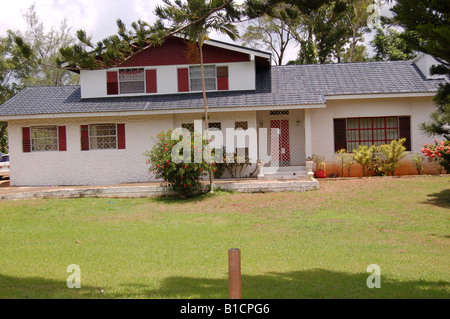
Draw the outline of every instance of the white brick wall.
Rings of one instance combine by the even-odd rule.
[[[11,186],[64,185],[99,185],[116,184],[128,182],[147,182],[149,177],[143,153],[151,148],[153,137],[162,130],[173,126],[172,116],[164,116],[148,117],[123,117],[113,118],[109,117],[66,119],[53,119],[18,121],[9,121],[9,139],[11,163]],[[99,123],[125,123],[126,137],[126,150],[93,150],[82,152],[80,142],[80,124],[96,124]],[[67,152],[40,152],[22,153],[22,128],[36,125],[65,125],[67,129]]]

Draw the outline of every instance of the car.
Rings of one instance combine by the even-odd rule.
[[[2,179],[4,177],[9,177],[10,175],[10,169],[9,154],[2,154],[0,160],[0,179]]]

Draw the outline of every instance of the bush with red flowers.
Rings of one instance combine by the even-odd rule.
[[[434,144],[425,144],[421,151],[429,160],[429,162],[435,162],[447,171],[447,173],[450,173],[450,141],[447,140],[438,142],[436,139]]]
[[[191,197],[206,191],[210,188],[201,184],[201,177],[216,169],[214,164],[212,165],[206,162],[202,159],[201,163],[195,163],[194,157],[196,153],[198,157],[202,155],[202,149],[194,144],[194,136],[191,136],[191,140],[186,139],[188,132],[184,132],[185,140],[182,135],[179,140],[171,140],[173,130],[169,130],[160,132],[154,140],[154,144],[151,150],[143,154],[147,157],[147,164],[150,165],[149,172],[155,179],[161,179],[177,193],[181,198]],[[174,160],[172,154],[172,149],[184,142],[185,149],[190,149],[190,159],[182,154],[179,158]],[[202,147],[207,146],[208,142],[202,138]],[[195,136],[199,137],[199,134]]]

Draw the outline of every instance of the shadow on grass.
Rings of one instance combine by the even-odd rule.
[[[321,269],[311,269],[313,270],[282,273],[270,273],[266,275],[254,276],[242,275],[242,298],[257,299],[293,299],[316,298],[330,299],[337,298],[449,298],[450,283],[442,281],[437,282],[423,281],[410,281],[400,282],[382,277],[381,289],[369,289],[366,284],[369,274],[352,274]],[[164,280],[159,290],[148,290],[145,295],[151,298],[199,298],[203,299],[214,298],[228,298],[228,279],[191,278],[187,277],[171,277]]]
[[[271,273],[264,275],[253,276],[247,275],[242,275],[242,298],[268,299],[343,298],[449,298],[450,283],[445,281],[434,282],[422,280],[401,282],[381,276],[381,289],[368,289],[366,283],[369,273],[354,274],[317,269],[282,273]],[[174,276],[163,279],[159,289],[151,290],[146,285],[129,283],[114,287],[115,294],[108,293],[100,294],[98,288],[88,287],[83,286],[82,289],[68,289],[64,282],[60,282],[38,278],[16,278],[0,275],[0,297],[5,298],[133,298],[137,297],[170,299],[177,298],[228,299],[228,279],[217,279]]]
[[[192,203],[196,203],[209,199],[213,198],[215,196],[223,194],[227,194],[231,195],[234,194],[238,194],[238,192],[234,191],[229,191],[220,189],[216,189],[215,188],[214,193],[205,193],[192,197],[186,198],[182,198],[178,196],[170,196],[158,197],[152,198],[152,200],[158,202],[166,204],[179,204]]]
[[[0,299],[73,299],[96,298],[104,298],[100,292],[99,288],[90,287],[86,287],[82,285],[82,289],[69,289],[67,286],[66,281],[60,281],[34,277],[20,278],[8,276],[0,274]]]
[[[444,208],[450,208],[450,189],[446,189],[438,193],[428,194],[429,199],[424,203],[431,204]]]

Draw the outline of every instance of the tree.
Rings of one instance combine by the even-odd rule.
[[[361,54],[361,50],[361,46],[358,46],[357,43],[362,40],[362,35],[368,31],[367,22],[370,15],[370,10],[367,9],[372,3],[373,5],[373,0],[347,0],[347,10],[345,10],[345,16],[351,30],[351,41],[349,50],[347,50],[348,54],[347,61],[345,62],[355,62],[359,59],[362,59],[360,54],[356,59],[357,53]],[[360,50],[359,52],[356,50]]]
[[[408,44],[404,39],[402,35],[404,33],[391,28],[376,28],[376,33],[373,40],[369,42],[375,51],[375,55],[372,60],[379,61],[386,61],[407,60],[411,60],[416,57],[416,53]]]
[[[370,60],[369,58],[369,54],[365,45],[356,45],[354,48],[348,47],[342,54],[337,56],[337,59],[338,63],[362,62],[366,62]]]
[[[23,33],[19,31],[10,31],[11,35],[21,43],[22,41],[28,45],[32,53],[25,62],[29,65],[29,69],[26,75],[23,75],[18,79],[23,86],[47,86],[74,85],[79,83],[79,75],[69,71],[58,67],[57,61],[61,58],[59,51],[60,48],[68,46],[74,43],[75,39],[71,34],[71,29],[67,24],[67,19],[63,20],[58,28],[53,27],[46,33],[44,25],[40,20],[36,12],[34,3],[23,16],[27,24],[27,30]]]
[[[292,33],[291,26],[284,20],[280,17],[273,17],[266,14],[253,20],[246,28],[246,32],[241,37],[244,46],[249,46],[255,49],[264,49],[272,51],[272,60],[277,65],[282,65],[283,63],[284,55],[289,44],[295,38]]]
[[[60,85],[77,84],[79,81],[79,76],[66,70],[58,68],[56,61],[59,55],[59,48],[69,45],[74,42],[74,38],[70,34],[70,29],[67,25],[67,21],[63,20],[59,29],[53,28],[46,34],[43,23],[39,21],[34,5],[33,4],[23,16],[27,24],[27,31],[23,34],[18,31],[8,30],[6,37],[0,37],[0,106],[26,86],[49,85]],[[0,122],[0,152],[7,152],[7,122]]]
[[[179,33],[192,43],[196,43],[197,47],[193,46],[189,46],[190,56],[196,56],[198,51],[198,59],[193,59],[200,64],[201,71],[202,89],[204,105],[204,118],[206,134],[207,139],[209,134],[208,112],[204,71],[203,50],[203,46],[204,42],[208,37],[209,32],[214,31],[228,35],[233,41],[239,36],[236,27],[231,23],[239,18],[239,14],[232,4],[233,1],[215,0],[191,0],[186,2],[176,1],[173,5],[170,0],[164,0],[165,6],[157,6],[155,12],[158,18],[169,23],[169,30],[178,30],[184,28]],[[213,192],[212,183],[212,171],[210,168],[209,173],[211,193]],[[204,20],[196,22],[197,18],[205,16]]]
[[[426,53],[431,55],[441,63],[440,65],[431,69],[432,74],[444,75],[448,80],[450,76],[450,25],[449,20],[450,8],[448,1],[438,0],[397,0],[396,4],[391,10],[394,14],[394,22],[404,28],[406,32],[402,36],[411,47],[418,51]],[[431,115],[432,121],[421,125],[422,130],[430,135],[443,135],[448,141],[450,138],[450,84],[448,81],[441,85],[437,94],[433,99],[438,109]]]

